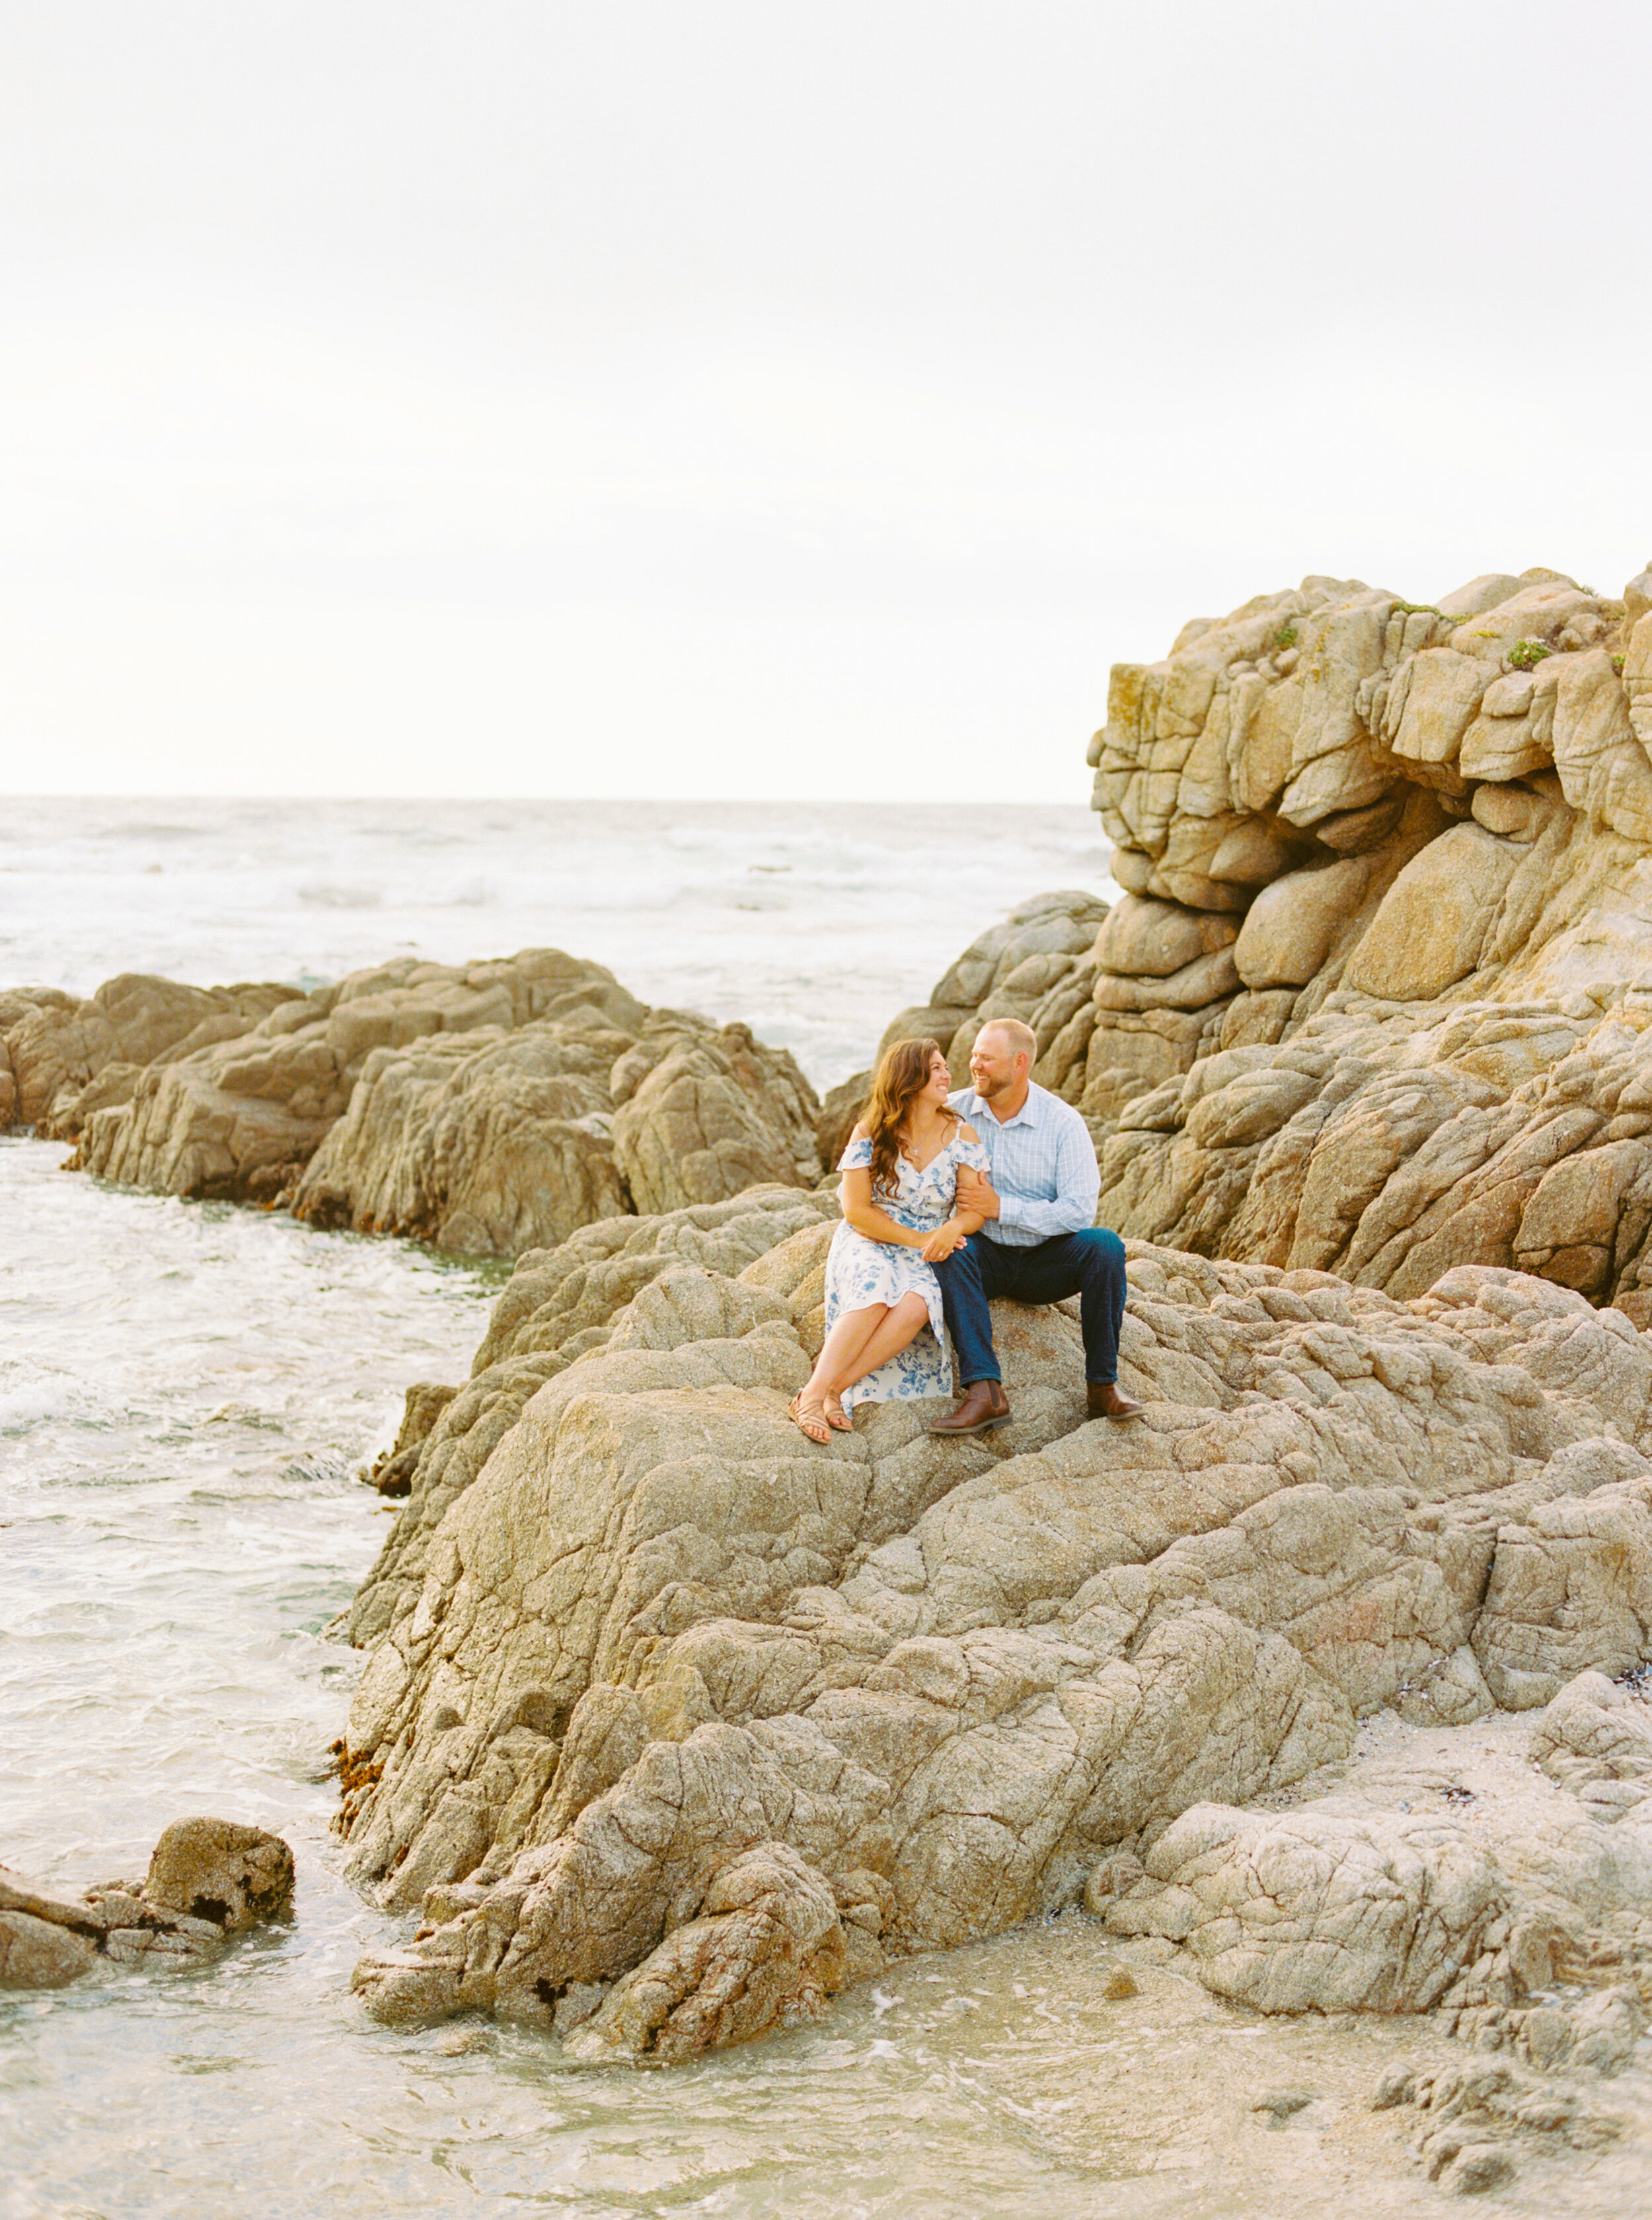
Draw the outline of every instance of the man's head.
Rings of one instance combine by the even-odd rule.
[[[1016,1020],[993,1019],[978,1032],[969,1058],[970,1080],[976,1093],[984,1102],[1014,1097],[1025,1089],[1038,1047],[1032,1030]]]

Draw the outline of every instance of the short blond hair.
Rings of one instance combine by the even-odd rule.
[[[1032,1028],[1021,1021],[1009,1017],[989,1018],[979,1029],[976,1038],[990,1031],[998,1032],[1009,1045],[1013,1054],[1025,1054],[1030,1066],[1036,1061],[1038,1051],[1037,1036]]]

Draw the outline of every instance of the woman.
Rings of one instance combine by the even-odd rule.
[[[791,1417],[810,1439],[825,1444],[832,1430],[849,1430],[848,1409],[858,1401],[945,1396],[952,1390],[951,1363],[944,1337],[940,1290],[932,1263],[951,1254],[982,1223],[979,1215],[956,1208],[957,1174],[961,1163],[987,1172],[988,1161],[976,1135],[947,1101],[951,1079],[941,1048],[932,1038],[895,1043],[879,1061],[866,1109],[839,1161],[843,1222],[833,1235],[826,1272],[826,1340],[810,1379],[791,1406]]]

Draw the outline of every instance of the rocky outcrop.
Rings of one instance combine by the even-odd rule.
[[[604,1013],[590,1009],[484,1038],[433,1038],[370,1055],[348,1107],[298,1180],[291,1207],[307,1222],[415,1235],[451,1250],[512,1257],[558,1244],[581,1225],[691,1201],[717,1202],[764,1182],[814,1186],[820,1175],[814,1094],[789,1052],[757,1042],[744,1025],[716,1027],[673,1012],[615,1011],[612,996]]]
[[[656,1040],[643,1041],[614,1073],[614,1153],[640,1213],[657,1213],[693,1204],[717,1202],[750,1188],[776,1182],[814,1186],[821,1175],[816,1125],[821,1106],[790,1054],[757,1043],[745,1026],[731,1024],[714,1037],[662,1029]]]
[[[77,1136],[92,1111],[128,1101],[143,1069],[174,1063],[248,1031],[291,996],[290,988],[270,984],[199,988],[145,975],[125,974],[110,980],[84,1001],[56,990],[15,990],[0,994],[0,1122],[17,1122],[59,1138]]]
[[[1410,1297],[1459,1262],[1518,1267],[1652,1319],[1652,1051],[1644,1042],[1652,1008],[1652,606],[1646,573],[1611,602],[1551,571],[1485,577],[1424,608],[1354,583],[1318,579],[1184,630],[1165,663],[1114,669],[1107,726],[1093,743],[1097,805],[1116,844],[1113,871],[1127,893],[1102,930],[1081,1100],[1103,1157],[1103,1220],[1134,1235],[1221,1256],[1322,1269]]]
[[[201,989],[135,976],[112,981],[86,1002],[48,991],[0,995],[0,1115],[80,1142],[74,1163],[101,1175],[178,1194],[290,1205],[300,1218],[322,1226],[411,1235],[455,1250],[511,1257],[555,1244],[593,1220],[726,1198],[759,1182],[813,1186],[820,1175],[815,1095],[789,1052],[756,1042],[747,1027],[644,1007],[602,967],[540,949],[457,969],[402,959],[304,995],[282,987]]]
[[[73,1898],[34,1885],[16,1874],[0,1868],[0,1988],[56,1988],[74,1981],[100,1963],[197,1965],[219,1955],[234,1936],[290,1913],[294,1880],[293,1858],[286,1843],[261,1830],[218,1819],[199,1818],[175,1823],[160,1836],[144,1880],[109,1881]]]
[[[784,2023],[892,1955],[995,1931],[1075,1897],[1099,1866],[1168,1890],[1196,1855],[1263,1860],[1242,1810],[1348,1756],[1361,1718],[1384,1708],[1437,1728],[1549,1703],[1585,1671],[1623,1672],[1652,1640],[1652,1344],[1573,1292],[1504,1271],[1461,1269],[1409,1303],[1331,1276],[1133,1248],[1123,1379],[1150,1411],[1130,1428],[1087,1419],[1076,1324],[1063,1312],[1001,1310],[996,1321],[1016,1416],[998,1435],[939,1443],[913,1406],[871,1406],[853,1433],[817,1450],[784,1417],[819,1336],[825,1218],[799,1225],[734,1275],[700,1263],[661,1264],[584,1350],[527,1394],[505,1385],[530,1338],[568,1349],[568,1281],[505,1305],[467,1421],[452,1403],[356,1623],[371,1649],[341,1755],[353,1869],[391,1905],[422,1908],[427,1926],[411,1950],[364,1961],[357,1986],[387,2019],[483,2007],[561,2030],[583,2055],[668,2058]],[[1400,1980],[1345,1975],[1337,1991],[1373,2009],[1523,1998],[1540,1970],[1506,1886],[1382,1839],[1296,1822],[1306,1859],[1350,1875],[1411,1858],[1389,1921],[1434,1937]],[[658,1221],[650,1262],[686,1235],[693,1213]],[[451,1481],[433,1452],[487,1428]],[[1308,1880],[1281,1885],[1312,1939]],[[1194,1815],[1231,1805],[1244,1825]]]
[[[383,1075],[384,1055],[440,1038],[450,1055],[456,1038],[472,1051],[493,1047],[506,1034],[546,1020],[617,1033],[627,1045],[647,1014],[602,967],[581,963],[554,951],[531,951],[508,961],[451,968],[402,959],[304,995],[290,995],[236,1038],[139,1074],[127,1101],[84,1115],[79,1160],[97,1174],[168,1193],[267,1201],[291,1192],[332,1127],[345,1115],[371,1060],[393,1111],[385,1136],[387,1155],[395,1158],[406,1139],[394,1115],[418,1089],[413,1080],[400,1089]],[[415,1180],[376,1163],[361,1204],[364,1222],[383,1189],[417,1194]],[[325,1222],[346,1222],[330,1196],[318,1213]],[[408,1231],[434,1232],[425,1218]]]
[[[410,1234],[452,1250],[508,1256],[554,1244],[583,1224],[629,1213],[630,1199],[614,1157],[608,1074],[633,1041],[627,1032],[548,1020],[486,1038],[436,1036],[403,1048],[382,1048],[368,1057],[348,1106],[298,1178],[290,1204],[296,1216],[317,1225]]]

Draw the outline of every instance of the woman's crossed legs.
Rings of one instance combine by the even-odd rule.
[[[843,1391],[904,1350],[929,1320],[928,1306],[921,1294],[909,1291],[894,1305],[875,1304],[843,1313],[830,1330],[809,1379],[794,1402],[793,1414],[800,1428],[812,1439],[825,1444],[830,1429],[847,1431],[850,1423],[840,1400]]]

